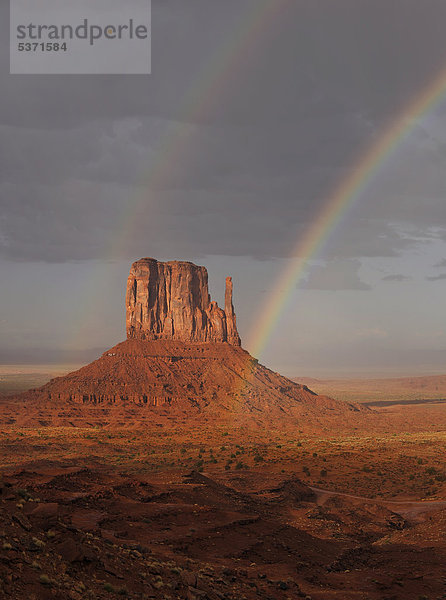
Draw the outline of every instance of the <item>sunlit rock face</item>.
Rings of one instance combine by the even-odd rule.
[[[132,264],[127,284],[126,303],[126,326],[128,339],[150,340],[167,339],[189,342],[226,342],[239,347],[241,343],[236,326],[236,317],[232,301],[232,277],[226,277],[225,310],[220,309],[215,301],[211,301],[208,289],[208,276],[206,268],[187,262],[175,261],[161,262],[151,258],[143,258]]]

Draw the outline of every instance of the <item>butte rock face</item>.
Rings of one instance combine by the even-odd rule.
[[[185,342],[226,342],[235,346],[241,345],[236,325],[236,317],[232,301],[232,277],[226,277],[225,310],[220,309],[215,301],[211,301],[208,289],[208,276],[206,268],[187,262],[174,261],[161,262],[151,258],[144,258],[133,263],[128,279],[126,297],[126,326],[128,339],[147,340],[173,340]]]

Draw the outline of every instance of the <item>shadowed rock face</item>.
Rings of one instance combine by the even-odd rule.
[[[226,277],[225,310],[220,309],[216,302],[210,300],[208,288],[208,276],[206,268],[187,262],[174,261],[160,262],[151,258],[143,258],[132,264],[128,280],[126,298],[126,326],[128,339],[150,340],[167,339],[189,342],[226,342],[240,347],[241,342],[237,332],[235,311],[232,302],[232,278]]]

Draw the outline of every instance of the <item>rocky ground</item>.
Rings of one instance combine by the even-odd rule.
[[[352,430],[350,435],[316,434],[301,431],[194,428],[148,426],[138,429],[3,425],[0,434],[0,461],[3,466],[0,500],[0,597],[19,599],[149,598],[166,599],[327,599],[412,600],[445,598],[446,471],[444,464],[445,437],[429,408],[425,409],[424,432],[394,431],[388,411],[382,410],[389,431],[367,435]],[[406,422],[420,418],[410,414],[414,407],[404,407]]]

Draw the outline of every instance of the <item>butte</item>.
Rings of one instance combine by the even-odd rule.
[[[28,417],[22,425],[32,424],[37,419],[43,425],[113,425],[130,427],[173,424],[196,425],[202,423],[247,426],[297,427],[307,430],[321,430],[332,425],[338,427],[355,419],[368,410],[354,404],[341,402],[319,395],[258,363],[241,345],[232,298],[232,278],[227,276],[224,309],[209,297],[207,268],[183,261],[160,262],[152,258],[143,258],[132,264],[128,278],[125,303],[127,339],[108,350],[97,360],[68,375],[53,379],[41,388],[29,391],[16,398],[29,406]]]

